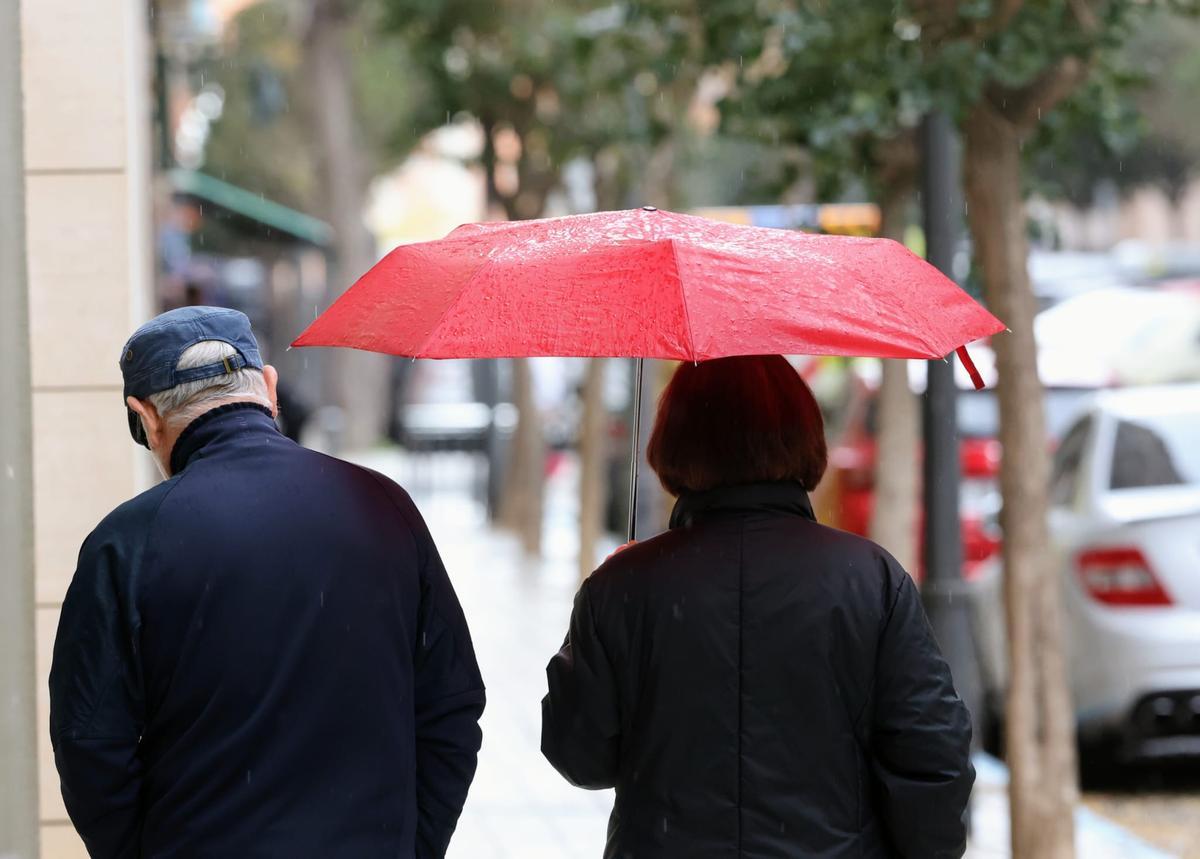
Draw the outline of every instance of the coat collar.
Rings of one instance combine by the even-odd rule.
[[[269,408],[253,402],[236,402],[214,408],[194,420],[183,430],[172,449],[170,461],[172,475],[179,474],[202,449],[216,442],[245,433],[261,434],[265,433],[280,434]]]
[[[719,512],[773,512],[798,515],[815,522],[816,520],[807,491],[797,482],[763,482],[722,487],[699,493],[683,493],[676,503],[670,521],[670,528],[685,527],[691,525],[699,518]]]

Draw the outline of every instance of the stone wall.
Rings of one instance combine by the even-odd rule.
[[[60,606],[83,538],[110,509],[149,484],[148,460],[127,436],[117,361],[125,337],[151,312],[150,117],[148,7],[141,0],[19,0],[21,14],[26,236],[32,399],[34,553],[38,701],[39,801],[42,857],[82,857],[87,854],[65,815],[49,745],[46,681]]]

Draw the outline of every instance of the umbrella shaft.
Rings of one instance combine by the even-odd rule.
[[[642,358],[637,358],[636,363],[633,398],[634,406],[632,432],[629,499],[627,535],[627,541],[633,541],[635,536],[639,462],[640,458],[639,445],[642,401],[643,367],[644,362]]]

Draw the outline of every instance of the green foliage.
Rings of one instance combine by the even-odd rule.
[[[461,0],[385,0],[387,29],[404,36],[432,89],[432,100],[442,114],[422,117],[430,128],[461,112],[477,118],[488,128],[510,128],[522,141],[521,169],[524,186],[553,184],[562,165],[574,157],[590,157],[612,148],[649,150],[664,139],[679,134],[683,114],[701,68],[696,62],[702,47],[697,32],[696,6],[670,2],[636,4],[627,2],[510,0],[486,4]]]
[[[642,200],[665,151],[671,200],[678,205],[765,202],[808,180],[822,199],[877,193],[896,176],[888,171],[889,143],[910,134],[926,111],[938,106],[960,117],[983,97],[1006,101],[1067,56],[1088,62],[1088,82],[1036,124],[1025,149],[1038,190],[1083,201],[1097,178],[1114,176],[1120,185],[1150,176],[1169,185],[1186,172],[1200,146],[1200,113],[1190,107],[1200,83],[1200,53],[1161,10],[1195,6],[1195,0],[1028,0],[1005,26],[993,27],[995,0],[932,3],[928,0],[640,0],[359,0],[356,8],[356,97],[368,152],[377,170],[402,159],[424,133],[463,113],[492,128],[510,128],[521,141],[520,181],[538,207],[570,158],[584,157],[604,166],[614,185],[601,204],[620,205]],[[292,1],[266,0],[242,14],[227,50],[200,70],[227,92],[226,110],[210,141],[207,170],[301,209],[312,210],[314,167],[301,112],[312,109],[300,74],[301,44]],[[688,114],[701,80],[718,71],[734,85],[721,104],[721,134],[695,134]],[[948,20],[925,20],[930,5],[955,10]],[[1075,14],[1081,3],[1095,14],[1095,26],[1081,26]],[[272,110],[272,91],[285,95]]]
[[[1131,99],[1145,79],[1134,74],[1126,46],[1133,42],[1155,8],[1191,9],[1195,2],[1139,0],[1027,0],[1010,20],[996,26],[997,4],[989,0],[961,0],[957,3],[928,4],[914,0],[862,0],[853,4],[834,4],[820,0],[763,0],[753,5],[727,0],[709,17],[712,59],[737,65],[738,88],[723,105],[726,130],[759,141],[787,140],[809,151],[820,192],[830,196],[866,175],[868,188],[881,176],[880,144],[912,130],[926,111],[936,106],[960,118],[984,97],[1003,107],[1037,85],[1041,77],[1070,56],[1086,64],[1088,78],[1057,111],[1040,116],[1025,151],[1047,191],[1078,197],[1080,187],[1096,178],[1085,171],[1132,153],[1141,129]],[[1052,171],[1081,146],[1095,155],[1072,163],[1083,169],[1054,183]],[[1141,151],[1144,157],[1157,150],[1176,168],[1184,148],[1157,143]],[[928,7],[952,7],[954,18],[938,18]]]
[[[316,164],[306,112],[319,109],[312,101],[302,64],[304,25],[301,7],[287,0],[264,0],[238,15],[225,43],[196,63],[189,73],[204,81],[219,84],[225,93],[224,113],[213,125],[203,169],[214,176],[305,212],[320,212]],[[352,30],[356,104],[360,120],[361,142],[374,168],[385,169],[404,156],[419,137],[417,124],[411,119],[415,105],[424,103],[423,79],[413,73],[405,42],[379,33],[371,2],[358,3]]]
[[[766,142],[784,141],[804,148],[809,154],[819,194],[824,198],[836,197],[847,184],[872,173],[876,167],[875,145],[912,129],[932,103],[933,88],[922,64],[919,30],[912,20],[896,15],[893,3],[868,2],[841,4],[776,0],[756,4],[751,20],[738,20],[746,5],[732,0],[721,4],[721,13],[713,16],[709,33],[714,60],[736,69],[738,86],[722,105],[724,128],[728,133]]]
[[[1172,198],[1182,191],[1200,159],[1200,113],[1195,110],[1195,95],[1200,89],[1200,25],[1165,9],[1147,17],[1122,46],[1113,47],[1082,89],[1039,126],[1029,153],[1031,188],[1047,196],[1059,197],[1082,207],[1090,204],[1097,185],[1105,182],[1122,191],[1145,185],[1158,185]]]

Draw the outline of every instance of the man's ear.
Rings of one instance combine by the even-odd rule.
[[[272,365],[268,364],[263,367],[263,376],[265,381],[273,415],[277,418],[279,410],[277,392],[278,376],[278,372]]]
[[[147,400],[140,400],[129,395],[126,399],[127,407],[137,414],[141,421],[149,444],[152,449],[157,449],[162,438],[164,428],[164,424],[154,405]]]

